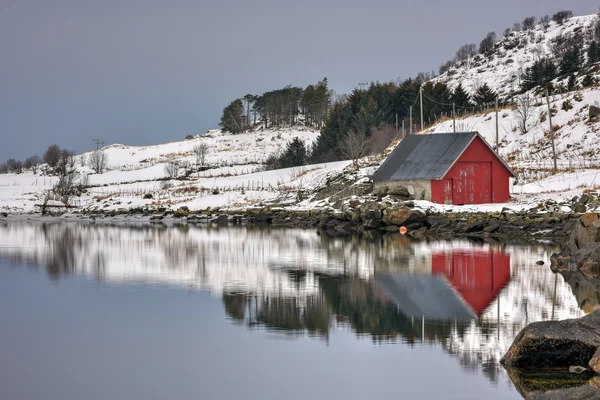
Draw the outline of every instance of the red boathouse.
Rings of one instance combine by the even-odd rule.
[[[510,178],[515,176],[514,172],[477,132],[467,132],[463,133],[419,134],[406,136],[373,175],[374,190],[379,193],[402,194],[407,195],[414,199],[427,200],[437,203],[461,205],[468,204],[503,203],[510,200]]]

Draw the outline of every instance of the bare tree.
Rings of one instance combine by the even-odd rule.
[[[55,185],[52,190],[54,194],[60,196],[62,202],[66,205],[68,204],[69,198],[71,195],[75,194],[75,188],[77,181],[77,175],[75,171],[71,171],[67,173],[60,176],[59,181]]]
[[[57,166],[61,158],[61,150],[59,146],[55,144],[50,146],[49,146],[45,153],[44,154],[43,158],[44,162],[48,164],[49,167],[54,168]]]
[[[37,154],[26,159],[24,163],[23,162],[23,167],[26,169],[31,169],[34,174],[38,173],[37,172],[37,168],[41,161],[40,157]]]
[[[347,134],[343,141],[342,141],[340,149],[341,149],[343,155],[351,159],[352,159],[354,167],[358,165],[358,160],[366,155],[368,148],[369,143],[367,138],[362,132],[354,130],[347,133]]]
[[[536,18],[535,16],[531,16],[524,19],[524,20],[522,23],[523,29],[528,31],[534,29],[536,24]]]
[[[528,123],[532,116],[534,109],[530,97],[528,93],[527,93],[517,98],[517,108],[515,109],[515,113],[518,119],[519,123],[519,128],[522,134],[526,134],[528,131]]]
[[[547,33],[550,24],[551,18],[547,15],[544,16],[540,18],[540,23],[545,33],[546,31]]]
[[[102,174],[107,167],[108,162],[108,158],[106,154],[103,150],[95,150],[90,154],[89,159],[89,167],[97,173]]]
[[[456,53],[455,60],[458,62],[466,60],[477,55],[477,46],[474,44],[467,44],[462,46],[461,46]]]
[[[167,178],[171,179],[175,179],[178,177],[179,173],[179,165],[175,163],[171,162],[170,162],[166,164],[165,163],[164,170],[167,177]]]
[[[193,148],[193,153],[195,157],[196,163],[198,165],[204,165],[206,156],[208,154],[209,148],[208,144],[204,143],[196,144]]]
[[[565,11],[560,11],[553,15],[552,19],[558,24],[561,25],[568,20],[573,17],[573,12],[569,10],[563,10]]]
[[[372,131],[369,140],[369,154],[379,154],[384,152],[390,145],[395,139],[399,137],[399,134],[391,124],[382,124],[379,128]]]
[[[513,31],[515,32],[519,32],[522,31],[523,28],[521,23],[514,23],[513,27]]]

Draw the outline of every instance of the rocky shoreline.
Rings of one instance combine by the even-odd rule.
[[[132,209],[128,210],[100,212],[96,211],[92,212],[80,211],[69,215],[74,218],[95,220],[134,219],[156,224],[178,224],[199,225],[206,224],[229,225],[270,225],[280,227],[307,228],[314,229],[331,236],[370,232],[375,233],[399,232],[401,227],[406,227],[406,234],[416,239],[430,237],[471,237],[475,238],[496,237],[521,237],[558,240],[567,238],[577,226],[577,222],[581,215],[556,211],[516,211],[505,209],[499,212],[432,212],[415,207],[413,200],[394,203],[385,201],[350,201],[339,209],[322,209],[301,210],[275,206],[255,207],[239,210],[221,209],[217,208],[200,211],[191,211],[185,206],[173,211],[165,207]],[[3,214],[0,219],[6,219],[9,215]]]

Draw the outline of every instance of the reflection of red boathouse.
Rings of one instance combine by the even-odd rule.
[[[433,275],[443,275],[460,294],[463,299],[479,317],[510,280],[510,255],[504,253],[499,250],[485,249],[474,249],[459,249],[432,253],[431,270]]]
[[[486,248],[458,247],[437,250],[427,256],[415,258],[419,261],[414,267],[412,274],[401,270],[396,272],[375,270],[375,279],[379,287],[398,307],[401,312],[407,316],[441,320],[456,319],[465,320],[480,316],[510,281],[510,255],[498,250]]]

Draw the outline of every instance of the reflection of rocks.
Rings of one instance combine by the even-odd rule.
[[[569,270],[572,271],[581,270],[587,277],[596,277],[600,275],[600,221],[598,213],[588,213],[581,216],[574,226],[571,236],[564,249],[560,253],[552,255],[551,262],[551,269],[556,272]]]
[[[593,373],[589,372],[578,375],[574,375],[568,372],[568,369],[554,370],[543,370],[535,371],[527,370],[509,369],[508,373],[512,381],[517,389],[524,398],[528,400],[555,400],[572,399],[576,400],[581,399],[595,399],[600,398],[600,377],[596,377]]]
[[[294,335],[305,334],[327,338],[332,326],[349,329],[358,335],[370,337],[374,342],[398,341],[412,345],[424,342],[440,346],[457,360],[465,369],[482,371],[492,382],[505,377],[497,362],[520,329],[531,321],[571,318],[581,315],[569,286],[547,268],[536,266],[535,262],[548,256],[555,249],[545,244],[494,243],[450,240],[444,241],[415,241],[407,236],[367,231],[358,235],[331,237],[306,230],[263,227],[228,227],[150,224],[91,224],[54,222],[48,223],[0,223],[0,258],[21,264],[44,265],[52,276],[74,274],[97,278],[113,283],[141,282],[209,291],[222,298],[226,314],[232,321],[249,328],[257,327]],[[477,312],[478,318],[466,322],[430,320],[421,316],[407,317],[373,282],[375,272],[394,274],[442,274]],[[465,259],[482,252],[487,253],[503,252],[510,255],[510,266],[499,268],[498,263],[493,265],[494,280],[488,285],[483,277],[476,278],[475,273],[490,274],[480,259],[465,263]],[[368,217],[379,218],[379,212],[373,207]]]
[[[506,354],[501,361],[505,366],[524,368],[551,367],[567,367],[575,365],[588,365],[600,344],[600,312],[595,312],[581,318],[572,320],[539,322],[533,323],[524,328],[517,336]]]
[[[584,312],[589,313],[600,309],[600,279],[597,278],[593,279],[588,278],[582,273],[578,271],[573,272],[569,271],[564,271],[560,273],[571,287],[579,305],[579,306]]]

